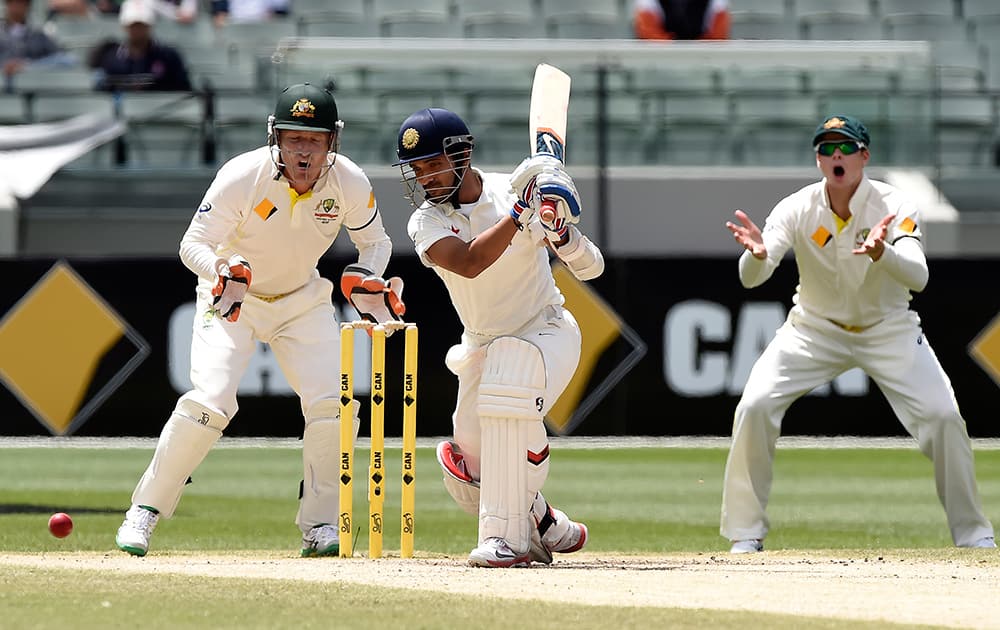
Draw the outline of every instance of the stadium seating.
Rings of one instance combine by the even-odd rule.
[[[931,41],[934,72],[925,67],[867,65],[853,68],[821,65],[805,70],[756,64],[720,65],[707,60],[685,65],[617,62],[607,69],[605,122],[610,164],[802,164],[798,137],[820,116],[836,111],[862,116],[878,139],[878,159],[885,164],[935,164],[946,160],[989,168],[1000,94],[1000,1],[978,0],[732,0],[732,39],[844,41],[874,40]],[[189,97],[177,110],[151,116],[135,110],[146,97],[124,99],[131,162],[175,164],[197,159],[199,142],[214,139],[218,148],[215,161],[261,141],[260,118],[249,114],[270,103],[277,88],[297,82],[325,83],[332,78],[347,127],[344,151],[362,163],[391,161],[398,123],[412,110],[431,105],[455,108],[473,126],[485,159],[507,163],[524,153],[524,131],[533,61],[482,65],[461,60],[426,70],[406,59],[345,63],[332,54],[272,56],[280,39],[296,36],[445,38],[631,39],[631,0],[344,0],[295,0],[291,17],[260,24],[232,24],[216,29],[206,10],[194,24],[157,23],[157,38],[177,46],[187,61],[195,90],[210,88],[215,95],[215,121],[207,132],[203,125],[204,102]],[[0,121],[51,119],[106,101],[91,92],[91,75],[83,69],[18,75],[14,93],[0,101]],[[570,121],[574,139],[571,159],[596,162],[598,75],[593,66],[574,68]],[[121,37],[121,27],[112,15],[85,19],[56,15],[47,26],[80,60],[101,37]],[[906,130],[917,128],[935,134],[942,155],[932,155]],[[71,98],[21,98],[56,82]]]

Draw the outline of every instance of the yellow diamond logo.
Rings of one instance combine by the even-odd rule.
[[[978,335],[969,347],[970,353],[974,360],[989,374],[996,384],[1000,385],[1000,314]]]
[[[551,430],[560,435],[566,435],[572,432],[646,353],[645,343],[596,292],[585,283],[579,280],[560,262],[553,262],[552,267],[554,279],[565,299],[565,307],[572,312],[579,323],[582,336],[580,361],[571,381],[546,416],[546,423]],[[587,394],[587,389],[597,369],[597,365],[603,354],[618,340],[624,341],[630,348],[628,354]]]
[[[57,435],[66,435],[81,424],[106,400],[149,353],[148,345],[101,298],[97,293],[64,262],[58,262],[0,321],[0,382],[7,386],[50,432]]]

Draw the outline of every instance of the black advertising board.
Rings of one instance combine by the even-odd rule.
[[[0,260],[3,288],[0,301],[0,435],[12,435],[156,436],[185,386],[195,277],[176,259],[103,259]],[[729,435],[734,409],[749,368],[788,310],[797,277],[794,263],[788,259],[765,285],[748,291],[738,283],[735,258],[671,258],[608,259],[605,275],[589,284],[596,298],[645,344],[645,353],[636,363],[634,349],[618,339],[596,356],[582,383],[586,393],[613,382],[573,427],[573,435]],[[990,325],[999,326],[1000,296],[993,287],[1000,272],[1000,259],[931,260],[931,283],[912,303],[923,319],[925,332],[952,382],[972,437],[1000,437],[1000,424],[995,419],[1000,390],[990,374],[999,375],[1000,337],[992,338]],[[406,279],[407,319],[418,322],[420,333],[418,433],[427,437],[450,433],[456,383],[442,363],[446,350],[459,339],[460,326],[440,281],[412,256],[394,256],[387,273]],[[876,385],[859,373],[847,373],[830,386],[797,401],[785,416],[784,435],[904,435]],[[239,412],[225,433],[231,436],[299,436],[303,427],[299,404],[264,347],[241,382]],[[386,435],[399,435],[399,414],[392,409],[399,397],[402,345],[389,339]],[[319,271],[335,280],[348,259],[325,258]],[[979,354],[974,358],[969,347],[978,340]]]

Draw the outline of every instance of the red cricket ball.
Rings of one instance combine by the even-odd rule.
[[[63,538],[67,536],[72,532],[73,526],[73,522],[70,516],[65,513],[60,512],[52,515],[48,522],[48,527],[51,534],[58,538]]]

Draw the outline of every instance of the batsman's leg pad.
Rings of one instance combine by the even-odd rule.
[[[154,507],[164,519],[173,515],[187,481],[229,424],[229,419],[224,415],[186,397],[180,399],[160,435],[152,460],[138,483],[132,496],[132,504]]]
[[[322,524],[336,524],[338,520],[340,462],[339,458],[340,440],[340,405],[337,399],[324,399],[315,403],[307,410],[305,427],[303,435],[303,481],[299,509],[295,521],[304,534],[313,527]],[[354,436],[356,440],[360,424],[359,413],[360,401],[352,400]]]
[[[489,345],[479,392],[478,405],[482,431],[480,519],[479,530],[480,543],[490,537],[502,537],[515,552],[528,551],[534,522],[530,509],[548,474],[549,462],[548,440],[542,420],[546,376],[542,354],[535,345],[515,337],[500,337]]]
[[[482,417],[508,418],[522,420],[542,420],[543,415],[546,375],[543,357],[538,347],[517,337],[505,336],[496,339],[489,344],[482,374],[478,400],[478,413]]]
[[[444,472],[444,485],[446,489],[459,506],[467,513],[474,515],[479,515],[480,491],[479,482],[470,475],[464,465],[463,457],[457,445],[451,441],[443,441],[438,444],[436,452],[438,461]]]

